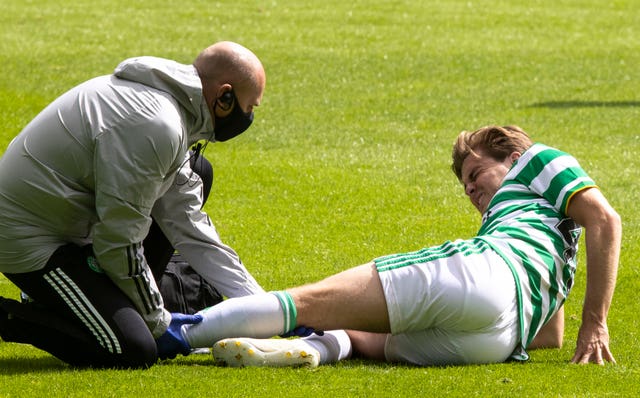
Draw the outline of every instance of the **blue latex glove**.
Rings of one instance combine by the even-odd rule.
[[[200,323],[203,319],[202,314],[190,315],[179,313],[171,313],[172,319],[168,328],[165,333],[156,339],[159,359],[174,359],[179,353],[186,356],[190,353],[191,348],[187,342],[183,337],[181,333],[181,328],[183,325]]]
[[[307,327],[303,326],[299,326],[288,332],[281,335],[279,336],[284,338],[296,336],[301,337],[305,337],[309,336],[314,333],[321,336],[325,333],[322,331],[316,331],[312,328]]]

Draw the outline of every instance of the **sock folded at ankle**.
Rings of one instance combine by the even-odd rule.
[[[350,357],[352,352],[352,347],[350,339],[346,332],[343,330],[334,330],[332,331],[325,331],[322,336],[314,334],[304,338],[302,340],[318,351],[320,355],[320,364],[325,364],[339,361]]]
[[[284,322],[283,331],[279,334],[283,334],[291,331],[296,327],[297,319],[297,310],[293,299],[289,293],[285,291],[272,291],[271,294],[275,295],[278,299],[282,308],[284,318]]]

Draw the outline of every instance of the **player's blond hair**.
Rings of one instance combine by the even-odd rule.
[[[526,132],[518,126],[511,125],[509,126],[486,126],[472,132],[468,131],[462,131],[458,136],[453,146],[452,157],[452,170],[460,181],[462,178],[462,165],[465,159],[471,154],[475,154],[476,150],[480,149],[485,153],[498,161],[502,161],[508,156],[514,152],[524,153],[533,143]]]

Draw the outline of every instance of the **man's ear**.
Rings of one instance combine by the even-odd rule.
[[[511,153],[509,156],[511,161],[514,162],[521,157],[521,153],[516,151],[516,152]]]

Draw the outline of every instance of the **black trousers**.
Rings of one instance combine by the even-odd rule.
[[[0,298],[0,335],[4,341],[31,344],[74,366],[87,367],[132,368],[149,367],[157,361],[157,350],[154,338],[134,305],[105,274],[93,270],[89,265],[93,258],[91,246],[79,247],[71,243],[59,248],[51,257],[44,269],[34,272],[4,275],[34,300],[26,304],[15,300]],[[146,257],[156,280],[160,278],[174,250],[167,238],[155,222],[143,243]],[[196,161],[192,160],[192,169],[201,176],[204,183],[203,200],[207,199],[212,185],[213,173],[210,163],[201,156]]]
[[[11,318],[0,322],[0,336],[6,341],[31,344],[74,366],[113,367],[148,367],[157,361],[157,351],[155,341],[148,328],[133,304],[105,274],[93,271],[87,264],[93,254],[90,246],[82,247],[71,244],[60,247],[53,255],[43,270],[26,273],[4,275],[34,300],[28,304],[3,298],[0,304],[0,310],[10,314]]]

